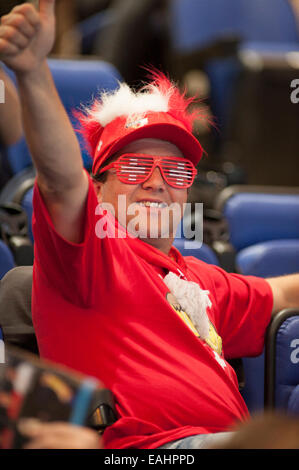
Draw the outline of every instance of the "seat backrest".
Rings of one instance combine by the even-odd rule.
[[[235,262],[238,271],[245,275],[251,275],[265,278],[295,273],[299,272],[299,238],[297,239],[272,240],[256,244],[243,249],[236,256]]]
[[[49,59],[49,65],[59,94],[63,104],[75,128],[79,128],[79,124],[73,114],[73,111],[80,108],[82,104],[87,104],[91,102],[92,98],[98,95],[104,91],[111,91],[118,87],[118,84],[121,78],[114,66],[106,62],[99,60],[75,60]],[[24,138],[19,142],[8,149],[8,156],[12,169],[15,174],[19,172],[26,167],[32,164],[30,154]],[[91,163],[90,157],[81,136],[78,133],[78,137],[81,148],[83,161],[87,169],[90,167]]]
[[[299,308],[297,309],[287,309],[280,312],[273,318],[268,328],[266,338],[264,351],[259,357],[243,358],[243,365],[245,377],[245,386],[242,392],[243,397],[248,407],[250,412],[261,412],[264,408],[286,411],[290,409],[290,412],[299,414],[299,392],[298,388],[299,380]]]
[[[206,244],[195,241],[191,241],[184,238],[176,238],[174,241],[174,245],[180,252],[184,256],[192,256],[196,258],[209,264],[219,265],[219,261],[214,251]]]
[[[290,43],[299,41],[299,35],[294,12],[288,0],[239,0],[240,26],[243,38],[247,41],[281,43]]]
[[[213,264],[219,266],[219,260],[216,254],[211,247],[207,244],[202,242],[203,238],[203,232],[200,238],[194,239],[188,239],[192,234],[191,227],[198,227],[199,220],[202,228],[201,214],[199,212],[196,216],[195,213],[189,214],[185,212],[184,216],[181,221],[177,228],[176,235],[173,244],[180,252],[184,256],[192,256],[196,258],[209,264]]]
[[[297,385],[293,390],[291,393],[288,403],[288,413],[294,415],[298,417],[299,415],[299,385]]]
[[[276,188],[276,193],[267,192],[261,187],[254,192],[246,192],[246,185],[239,191],[236,189],[222,204],[222,212],[228,223],[230,234],[230,241],[237,251],[260,242],[283,239],[299,239],[299,196],[298,189],[289,188],[289,193],[279,193],[279,188]]]
[[[173,0],[170,4],[170,33],[173,46],[178,51],[185,51],[201,47],[208,43],[220,38],[230,35],[237,37],[243,42],[290,43],[295,43],[299,41],[299,35],[294,12],[288,0],[224,0],[209,0]]]
[[[280,409],[287,410],[289,406],[294,406],[291,401],[296,399],[292,394],[299,383],[299,308],[297,309],[285,309],[275,316],[271,323],[267,336],[265,354],[266,373],[265,382],[265,407],[272,409]]]
[[[236,26],[238,19],[238,0],[211,0],[208,2],[205,0],[173,0],[170,4],[170,32],[172,47],[181,52],[201,47],[208,43],[231,34],[235,33]]]

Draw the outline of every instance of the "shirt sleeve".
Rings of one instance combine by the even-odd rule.
[[[260,355],[263,349],[266,330],[271,318],[271,314],[273,306],[273,296],[271,288],[265,279],[252,276],[245,276],[237,274],[228,273],[221,268],[215,267],[213,274],[214,292],[216,303],[216,319],[218,332],[222,338],[224,355],[228,358],[250,356],[255,356]]]
[[[95,265],[95,261],[99,255],[100,244],[96,243],[95,228],[95,211],[98,203],[91,179],[89,177],[89,189],[86,203],[84,227],[84,234],[82,243],[76,244],[65,239],[56,231],[37,183],[35,183],[33,199],[33,219],[34,251],[34,267],[36,279],[45,282],[58,289],[65,298],[75,304],[85,307],[91,306],[95,300],[95,285],[96,280],[94,275]]]

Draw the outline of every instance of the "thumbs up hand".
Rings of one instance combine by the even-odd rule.
[[[51,50],[53,46],[55,38],[55,0],[39,0],[39,11],[31,4],[25,3],[12,9],[10,13],[1,18],[0,31],[0,58],[6,65],[19,74],[30,72],[39,67]]]

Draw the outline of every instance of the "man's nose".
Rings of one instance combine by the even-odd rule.
[[[150,176],[142,185],[144,189],[165,189],[165,181],[161,173],[160,168],[156,167],[153,172]]]

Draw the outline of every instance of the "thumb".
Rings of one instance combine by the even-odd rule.
[[[42,16],[48,17],[54,15],[55,11],[55,0],[39,0],[39,11]]]

